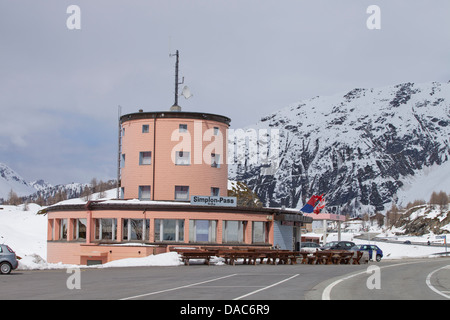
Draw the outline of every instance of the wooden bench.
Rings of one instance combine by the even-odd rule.
[[[183,260],[185,265],[189,265],[189,260],[194,259],[203,259],[205,260],[205,264],[210,265],[210,260],[212,256],[215,256],[215,252],[202,250],[181,250],[183,251],[179,252],[181,255],[182,260]]]
[[[316,264],[332,264],[332,255],[335,254],[331,251],[318,251],[317,253],[316,251],[317,260]]]
[[[256,262],[258,258],[262,262],[266,255],[264,252],[261,252],[257,250],[253,251],[253,250],[248,251],[246,250],[219,250],[217,254],[220,257],[224,258],[226,263],[231,265],[235,265],[236,261],[239,259],[243,259],[243,264],[249,264],[256,265]]]
[[[349,263],[352,258],[354,254],[354,252],[352,251],[339,251],[341,252],[336,252],[332,257],[333,264],[349,264]]]
[[[302,264],[307,264],[308,262],[308,255],[312,255],[312,253],[308,252],[300,251],[299,253],[302,257],[301,265]]]
[[[350,262],[352,259],[355,253],[356,252],[350,251],[349,252],[343,253],[342,254],[341,260],[340,263],[343,264],[350,264]]]
[[[361,251],[357,251],[357,253],[355,257],[353,257],[352,264],[358,264],[358,265],[360,264],[360,260],[362,257],[364,253]]]

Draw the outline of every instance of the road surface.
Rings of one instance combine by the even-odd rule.
[[[450,258],[436,258],[434,259],[396,260],[360,265],[259,265],[213,266],[197,265],[170,267],[90,268],[71,270],[14,271],[9,275],[0,275],[0,299],[43,300],[185,300],[222,300],[233,301],[256,300],[353,299],[437,299],[450,299]]]

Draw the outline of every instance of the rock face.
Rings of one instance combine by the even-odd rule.
[[[409,209],[404,212],[399,220],[394,225],[400,233],[418,236],[431,233],[436,234],[449,233],[450,211],[447,205],[436,205],[424,204]]]
[[[442,164],[450,159],[450,83],[434,83],[422,84],[406,83],[388,87],[373,89],[356,88],[347,93],[326,97],[317,97],[297,103],[266,116],[254,125],[243,130],[254,129],[258,132],[269,132],[277,130],[279,151],[270,163],[274,169],[267,175],[266,164],[241,161],[230,166],[230,179],[245,182],[259,197],[266,206],[284,206],[292,208],[300,208],[312,194],[325,194],[328,211],[338,210],[352,214],[386,210],[396,199],[396,194],[403,184],[402,179],[416,174],[427,167]],[[240,143],[237,139],[229,142],[231,149]],[[251,153],[247,147],[247,154]]]

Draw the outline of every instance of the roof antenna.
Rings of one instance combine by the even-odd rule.
[[[175,54],[169,54],[170,57],[175,56],[176,56],[175,73],[175,100],[174,104],[170,109],[170,111],[181,111],[181,107],[178,104],[178,85],[184,83],[184,77],[182,78],[182,82],[179,82],[178,78],[179,62],[179,51],[177,50]]]

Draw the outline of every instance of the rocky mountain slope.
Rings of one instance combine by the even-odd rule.
[[[87,196],[93,193],[104,191],[116,187],[115,179],[105,182],[94,179],[89,183],[77,183],[61,184],[54,186],[42,179],[32,182],[28,182],[6,164],[0,163],[0,203],[7,202],[11,191],[13,191],[18,197],[19,203],[26,202],[34,202],[40,205],[46,205],[67,199],[77,198],[83,196]]]
[[[267,174],[267,164],[241,161],[230,166],[230,179],[245,182],[260,198],[264,205],[300,208],[312,194],[325,194],[328,209],[352,214],[364,212],[384,211],[389,208],[391,203],[398,201],[397,194],[412,177],[420,175],[429,167],[438,168],[450,158],[450,83],[432,82],[423,84],[405,83],[387,87],[372,89],[357,88],[345,93],[324,97],[317,97],[294,104],[264,117],[254,125],[246,128],[261,132],[277,129],[279,134],[279,152],[270,165],[276,169]],[[243,141],[230,141],[231,149]],[[443,185],[450,191],[450,181]],[[247,149],[248,155],[253,151]]]
[[[8,166],[6,164],[0,163],[0,198],[6,198],[12,189],[18,196],[25,196],[35,192],[38,190],[34,188],[32,183],[25,181],[21,176]]]

